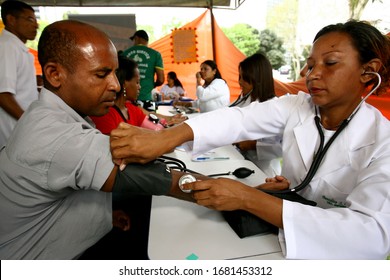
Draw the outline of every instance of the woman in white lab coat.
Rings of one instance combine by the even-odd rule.
[[[390,41],[373,26],[363,22],[351,21],[344,24],[331,25],[324,28],[317,34],[307,61],[308,69],[306,77],[309,94],[301,93],[261,103],[255,102],[244,108],[234,108],[222,109],[190,119],[186,123],[150,136],[150,132],[123,126],[113,132],[111,146],[115,162],[147,161],[183,142],[193,140],[193,153],[201,153],[216,147],[243,140],[279,135],[283,137],[283,176],[289,180],[291,189],[301,183],[307,174],[320,145],[320,131],[324,134],[325,143],[343,127],[341,131],[330,146],[310,183],[300,194],[309,199],[318,202],[316,207],[283,200],[249,187],[237,181],[226,179],[199,181],[185,185],[185,188],[194,190],[193,195],[199,205],[219,210],[246,210],[279,227],[280,244],[287,259],[385,259],[390,253],[390,122],[375,108],[362,101],[361,97],[382,81],[381,86],[386,88],[389,82],[390,56]],[[283,185],[282,178],[276,177],[268,185]]]
[[[173,103],[174,106],[178,106],[193,107],[199,109],[200,113],[210,112],[211,111],[229,106],[230,98],[230,93],[229,88],[225,80],[223,79],[215,61],[211,60],[206,60],[200,64],[200,71],[195,74],[196,80],[196,93],[197,99],[193,101],[177,101]]]
[[[202,63],[200,67],[200,71],[196,73],[196,93],[197,99],[194,101],[199,109],[201,113],[208,112],[221,108],[228,106],[230,101],[230,92],[228,86],[226,82],[222,77],[215,61],[211,60],[207,60]]]
[[[273,73],[272,65],[266,56],[261,53],[256,53],[241,61],[238,66],[239,70],[239,82],[241,90],[241,94],[239,96],[229,107],[244,107],[253,102],[263,102],[277,97],[275,95]],[[267,176],[272,177],[281,174],[282,144],[282,138],[279,136],[275,136],[254,140],[246,140],[234,144],[240,151],[245,158],[255,163]]]

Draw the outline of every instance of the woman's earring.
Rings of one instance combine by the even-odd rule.
[[[126,97],[126,90],[127,89],[123,88],[123,96]]]

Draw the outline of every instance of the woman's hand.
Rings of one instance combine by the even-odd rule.
[[[256,150],[256,145],[257,141],[255,140],[249,140],[245,141],[239,142],[233,144],[241,150],[241,151]]]
[[[172,127],[157,131],[133,126],[125,123],[120,123],[118,127],[110,132],[110,142],[111,152],[114,163],[118,164],[123,169],[127,163],[135,162],[136,163],[147,163],[168,152],[185,142],[193,140],[193,133],[191,128],[186,123],[182,123]]]
[[[146,163],[156,158],[165,152],[161,148],[161,144],[158,137],[159,133],[158,131],[137,127],[124,123],[120,123],[119,127],[111,131],[110,138],[110,143],[111,151],[114,163],[121,165],[125,165],[131,162]]]
[[[286,178],[282,176],[278,175],[272,178],[266,178],[264,183],[256,187],[259,189],[270,190],[281,190],[288,189],[290,185],[290,181]]]
[[[183,189],[189,189],[193,190],[192,195],[197,204],[216,210],[222,211],[245,210],[267,221],[280,228],[283,228],[282,213],[282,199],[278,198],[234,180],[225,178],[219,178],[213,180],[197,181],[183,185]],[[272,179],[272,184],[286,184],[288,180],[280,180],[279,175]]]
[[[201,86],[202,84],[202,80],[201,73],[199,72],[196,73],[196,78],[197,86]]]
[[[178,124],[183,122],[188,119],[188,117],[181,114],[177,114],[168,118],[167,119],[167,124],[170,126]]]
[[[245,198],[251,188],[242,183],[238,181],[226,178],[219,178],[217,179],[208,180],[202,181],[198,181],[191,183],[183,185],[183,189],[189,189],[193,190],[192,196],[196,201],[197,204],[213,209],[221,211],[224,210],[231,210],[242,209],[244,205]]]

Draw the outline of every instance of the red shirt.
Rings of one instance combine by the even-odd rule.
[[[117,128],[120,122],[125,122],[122,116],[115,108],[111,107],[106,115],[98,117],[96,116],[89,117],[95,122],[96,128],[104,134],[109,134],[113,129]],[[127,123],[136,126],[141,126],[142,123],[146,116],[140,108],[130,102],[126,102],[125,106],[126,106],[129,116]]]

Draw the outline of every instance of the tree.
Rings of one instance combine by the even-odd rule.
[[[350,18],[353,19],[359,20],[363,11],[369,0],[349,0],[349,4]],[[377,0],[371,0],[371,3],[373,3]],[[378,0],[381,2],[382,4],[382,0]]]
[[[156,40],[155,32],[154,31],[154,27],[151,25],[137,25],[137,30],[145,30],[147,33],[149,37],[149,43],[150,43]]]
[[[229,28],[221,28],[225,34],[239,50],[247,56],[250,56],[258,51],[259,43],[259,31],[248,24],[237,24]]]
[[[185,24],[186,23],[182,21],[184,20],[177,19],[175,16],[171,21],[162,25],[162,36],[164,36],[171,33],[175,28],[179,28]]]
[[[42,32],[45,27],[50,24],[49,22],[41,20],[38,20],[39,26],[37,31],[37,35],[34,40],[28,40],[26,44],[26,46],[35,50],[37,50],[39,39]]]
[[[274,69],[279,69],[283,64],[284,66],[285,62],[284,55],[286,51],[283,46],[284,43],[282,39],[275,34],[275,33],[268,29],[266,29],[260,32],[260,42],[258,51],[259,51],[265,54],[269,60],[271,64]]]
[[[283,46],[287,51],[288,57],[285,56],[286,58],[285,64],[287,64],[291,66],[294,81],[298,77],[294,74],[299,72],[300,67],[301,69],[300,60],[301,52],[300,47],[297,43],[297,34],[298,12],[298,0],[284,0],[278,2],[273,6],[267,14],[267,27],[281,37],[285,43]]]

